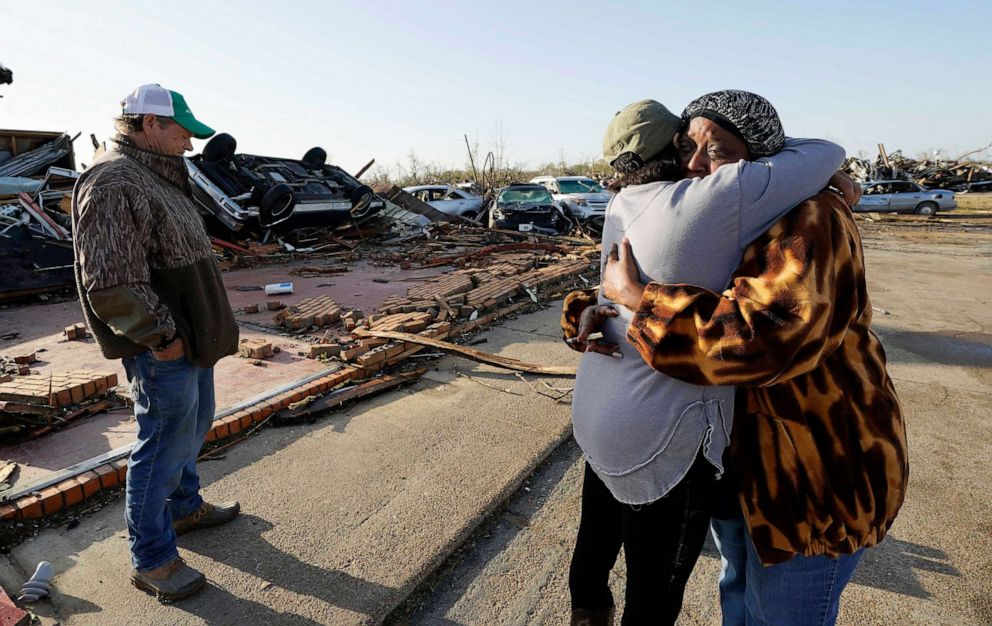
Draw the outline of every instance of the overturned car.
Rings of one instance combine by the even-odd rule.
[[[274,230],[281,231],[306,226],[336,226],[350,220],[361,220],[379,212],[384,203],[374,195],[373,191],[340,168],[326,163],[326,152],[318,147],[312,148],[299,160],[236,153],[237,143],[231,135],[221,133],[212,138],[201,153],[186,160],[195,200],[208,222],[233,232]]]
[[[573,224],[564,214],[552,198],[550,193],[544,186],[537,184],[512,184],[499,190],[489,211],[489,227],[554,235],[564,234],[572,230]]]

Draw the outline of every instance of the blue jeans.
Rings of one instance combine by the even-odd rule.
[[[200,484],[196,468],[196,458],[213,421],[215,407],[213,370],[196,367],[184,357],[171,361],[156,361],[148,351],[123,360],[131,391],[138,428],[137,439],[129,460],[126,487],[125,513],[133,567],[142,572],[165,565],[178,556],[172,521],[196,512],[204,502],[199,493]]]
[[[853,575],[864,550],[834,558],[823,556],[808,557],[797,556],[786,562],[766,567],[762,565],[742,516],[731,519],[711,519],[711,530],[721,555],[720,595],[724,626],[832,626],[836,621],[841,593]]]

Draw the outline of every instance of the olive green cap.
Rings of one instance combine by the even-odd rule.
[[[611,164],[622,154],[628,152],[636,154],[644,163],[653,158],[672,142],[681,124],[681,118],[673,114],[662,104],[654,100],[647,99],[630,104],[616,114],[608,126],[603,142],[603,155],[605,160]]]

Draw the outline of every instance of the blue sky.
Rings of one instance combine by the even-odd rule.
[[[694,97],[721,88],[742,88],[763,94],[778,108],[788,135],[824,137],[841,143],[850,153],[874,153],[877,142],[913,154],[942,148],[953,156],[992,143],[992,3],[959,1],[794,3],[766,2],[449,2],[274,2],[270,1],[129,3],[99,0],[36,2],[0,2],[4,38],[0,62],[14,70],[14,83],[0,88],[0,127],[83,132],[75,147],[80,161],[90,160],[89,133],[109,137],[120,98],[139,84],[154,81],[184,94],[196,116],[239,139],[239,151],[297,157],[314,144],[326,148],[332,161],[353,172],[371,158],[390,166],[415,151],[420,159],[459,167],[465,164],[464,132],[486,153],[502,134],[509,162],[536,165],[563,157],[571,162],[598,157],[603,130],[614,112],[631,101],[651,96],[678,112]]]

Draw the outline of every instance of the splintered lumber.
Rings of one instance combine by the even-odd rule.
[[[532,364],[515,359],[491,354],[463,346],[410,333],[369,330],[358,328],[353,333],[358,336],[379,337],[427,346],[446,352],[455,354],[482,363],[515,371],[553,376],[575,376],[577,368],[569,366],[547,366]]]

